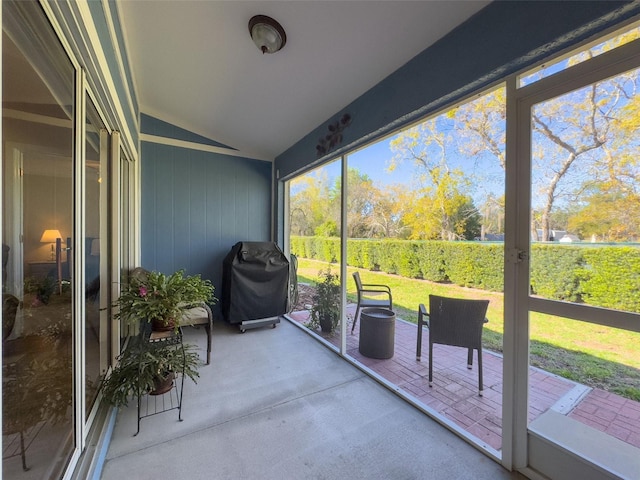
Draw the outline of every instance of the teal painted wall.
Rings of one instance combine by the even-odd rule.
[[[234,150],[237,150],[226,145],[176,126],[172,124],[143,113],[140,116],[140,130],[147,134],[155,136],[164,137],[195,143]]]
[[[120,130],[126,129],[131,135],[133,143],[137,144],[139,140],[139,130],[138,126],[139,106],[134,87],[120,22],[115,1],[103,2],[110,7],[106,9],[102,2],[93,1],[87,2],[101,43],[103,53],[108,65],[109,74],[117,92],[117,99],[120,103],[124,116],[125,125],[117,125]],[[111,103],[101,88],[95,88],[97,94],[105,105]],[[112,38],[108,22],[112,23],[116,39]],[[122,58],[122,71],[115,52]],[[100,84],[96,81],[96,87]],[[107,111],[108,115],[113,113]]]
[[[270,241],[271,195],[271,163],[208,152],[142,141],[141,152],[141,219],[142,267],[169,273],[184,268],[188,274],[199,274],[213,282],[216,288],[216,296],[220,296],[222,261],[233,245],[239,241]]]

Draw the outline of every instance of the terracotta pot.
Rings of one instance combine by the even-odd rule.
[[[164,319],[154,319],[151,321],[152,331],[170,331],[176,328],[176,324],[175,319],[170,319],[165,321]]]
[[[173,381],[176,375],[172,372],[169,372],[165,378],[158,377],[154,382],[154,389],[148,393],[151,395],[161,395],[169,391],[173,386]]]

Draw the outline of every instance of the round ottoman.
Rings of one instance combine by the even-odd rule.
[[[380,308],[366,308],[361,311],[360,320],[359,351],[363,356],[379,359],[387,359],[393,357],[394,353],[395,327],[395,313],[391,310]]]

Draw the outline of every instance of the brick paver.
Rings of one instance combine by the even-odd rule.
[[[357,325],[353,335],[347,334],[347,353],[355,359],[421,402],[424,406],[454,423],[477,438],[479,442],[496,450],[501,450],[502,408],[502,356],[486,349],[483,353],[483,365],[484,389],[482,398],[478,394],[477,358],[474,351],[474,364],[471,370],[466,368],[467,349],[434,344],[433,388],[428,386],[428,329],[423,334],[422,362],[415,359],[417,334],[417,325],[397,319],[395,326],[394,356],[389,359],[371,359],[360,354],[358,346],[360,321]],[[567,416],[640,448],[640,404],[603,390],[593,389],[569,412]],[[561,398],[575,387],[576,383],[532,367],[529,376],[529,422],[548,410]],[[308,319],[308,311],[300,311],[289,314],[293,320],[303,323]],[[339,346],[339,334],[325,335],[319,332],[329,343]],[[348,311],[352,316],[355,311],[355,305],[348,305]]]
[[[571,411],[568,416],[632,445],[640,448],[640,403],[634,401],[600,389],[594,389]]]

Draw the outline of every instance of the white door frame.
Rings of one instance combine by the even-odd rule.
[[[581,472],[581,478],[596,478],[608,470],[606,465],[597,465],[546,438],[528,429],[529,312],[535,311],[640,332],[640,315],[631,313],[533,297],[529,295],[531,172],[531,110],[537,104],[622,73],[640,67],[640,39],[628,44],[521,88],[517,88],[515,75],[508,81],[507,130],[507,178],[506,201],[504,362],[505,367],[503,437],[503,463],[506,467],[520,470],[532,477],[538,477],[540,472],[557,472],[568,471]],[[535,463],[541,458],[545,458],[544,465]]]

